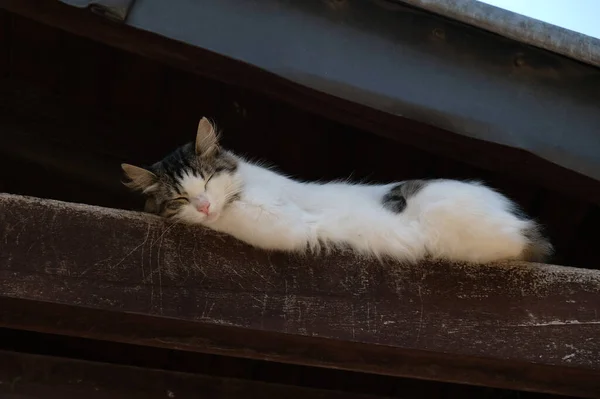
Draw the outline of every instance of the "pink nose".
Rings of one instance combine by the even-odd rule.
[[[206,214],[204,215],[208,215],[210,206],[210,202],[206,201],[198,204],[197,203],[196,209],[200,212]]]

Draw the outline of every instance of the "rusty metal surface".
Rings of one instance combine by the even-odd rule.
[[[69,5],[82,8],[86,8],[95,13],[117,21],[125,21],[129,11],[135,1],[136,0],[58,0]]]
[[[583,395],[600,391],[600,316],[597,311],[600,294],[600,271],[534,264],[514,263],[482,266],[426,262],[416,266],[371,262],[347,254],[322,257],[300,257],[254,250],[228,237],[197,227],[169,223],[165,220],[143,214],[7,195],[0,195],[0,273],[1,325],[13,328],[51,330],[63,334],[97,334],[129,336],[128,341],[148,345],[164,345],[218,353],[439,380]],[[84,318],[76,312],[79,307],[101,309],[112,314],[95,316],[87,309]],[[116,316],[113,312],[127,312],[152,317],[128,322],[127,315]],[[28,305],[26,301],[45,301],[48,305]],[[68,304],[74,308],[52,308],[51,304]]]

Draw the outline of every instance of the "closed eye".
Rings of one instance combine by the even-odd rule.
[[[189,200],[185,197],[179,197],[168,201],[166,205],[167,209],[172,210],[176,210],[182,206],[189,202]]]

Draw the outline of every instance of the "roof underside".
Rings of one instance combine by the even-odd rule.
[[[332,0],[317,2],[270,0],[251,2],[244,0],[173,0],[169,2],[158,0],[113,0],[112,3],[127,4],[126,24],[240,60],[311,88],[392,114],[399,115],[468,136],[526,150],[540,157],[600,181],[600,140],[598,132],[600,125],[600,70],[592,64],[600,65],[599,40],[471,0],[408,0],[403,2],[430,10],[425,11],[401,4],[397,1],[350,1]],[[570,57],[566,57],[435,15],[430,12],[442,14]],[[64,0],[68,3],[93,3],[89,1]]]

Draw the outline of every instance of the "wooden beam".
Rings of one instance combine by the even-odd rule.
[[[174,224],[151,215],[2,194],[0,198],[0,326],[172,348],[416,378],[593,397],[600,392],[600,318],[597,313],[600,291],[600,271],[534,264],[516,263],[479,266],[434,262],[411,266],[383,264],[355,258],[350,254],[321,257],[301,257],[255,250],[233,239],[199,227]]]
[[[88,398],[92,399],[135,398],[151,399],[156,398],[201,398],[245,399],[254,398],[279,399],[283,397],[294,399],[316,398],[321,399],[372,399],[384,397],[308,388],[296,386],[220,377],[116,365],[61,358],[0,351],[0,395],[4,398],[21,398],[26,399],[47,398],[73,399]],[[406,398],[415,398],[407,394]]]
[[[554,164],[525,151],[460,135],[402,117],[373,109],[363,105],[308,88],[261,69],[202,48],[197,47],[123,24],[117,24],[80,9],[54,1],[18,0],[2,0],[0,8],[21,16],[133,53],[161,62],[165,64],[219,81],[258,92],[301,109],[332,120],[396,140],[434,154],[443,156],[489,170],[521,177],[552,190],[557,190],[590,202],[600,203],[600,188],[594,179]]]

